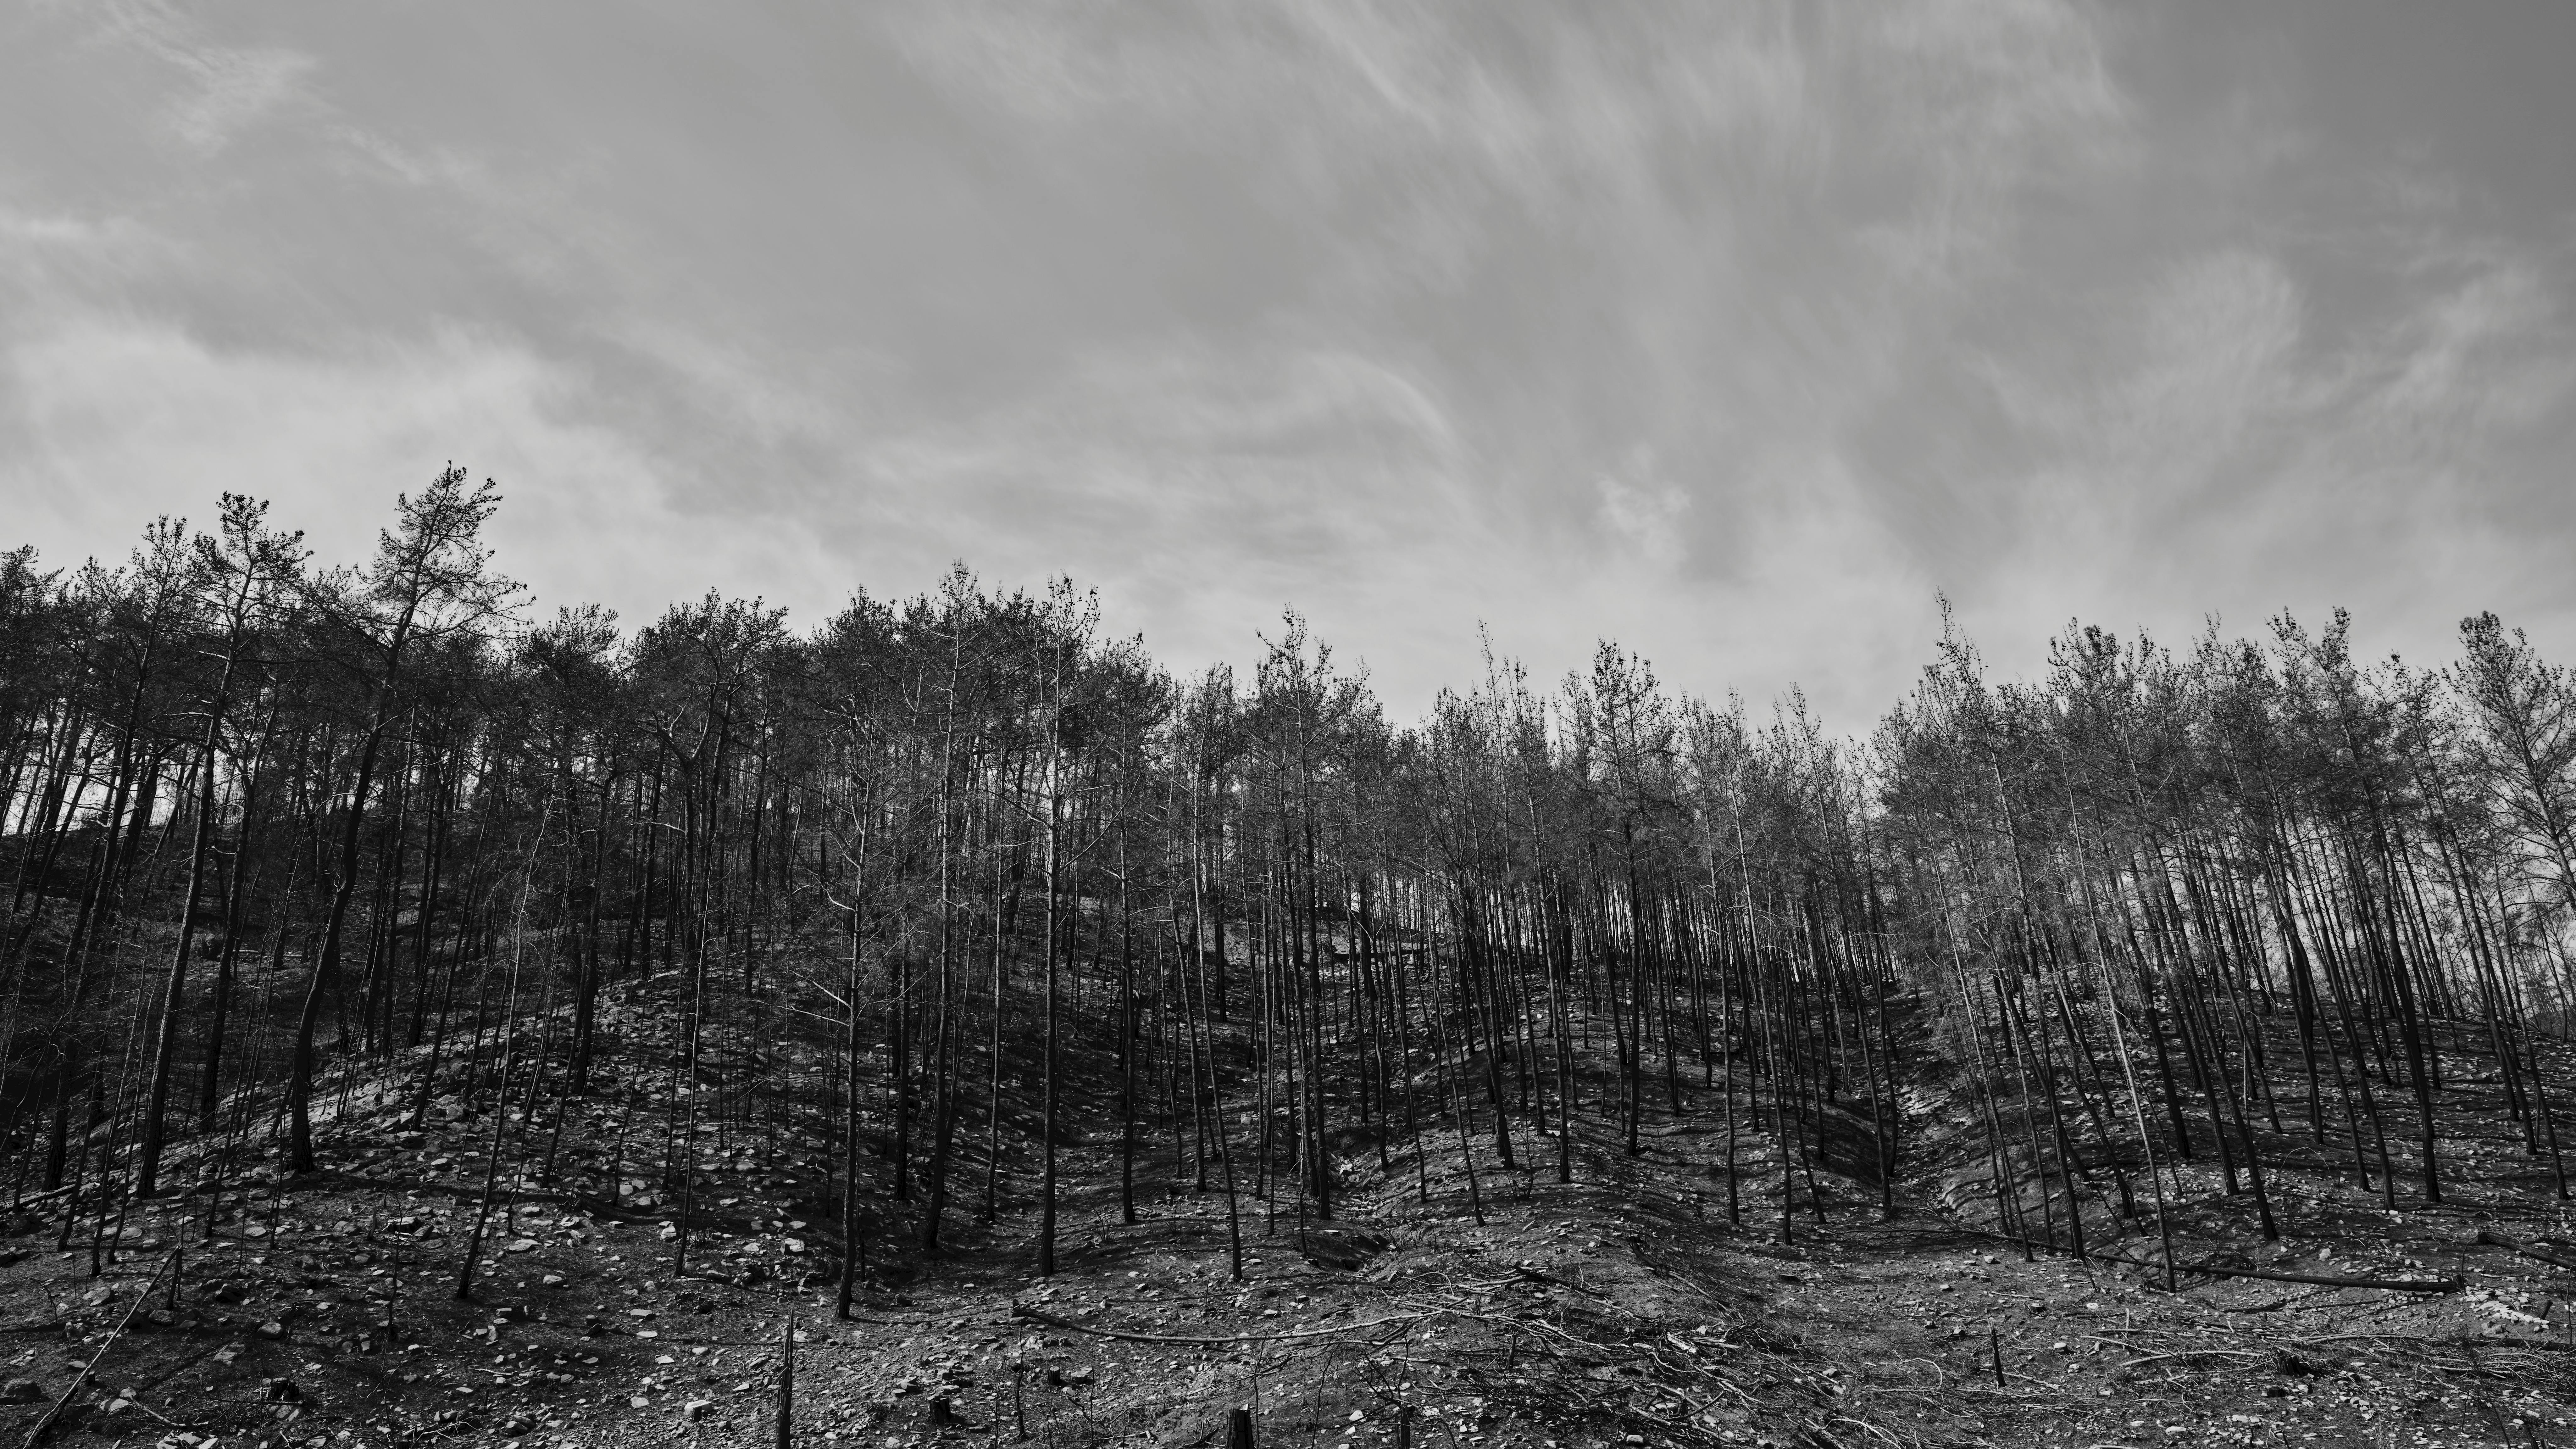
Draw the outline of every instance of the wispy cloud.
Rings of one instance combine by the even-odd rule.
[[[116,0],[92,13],[101,41],[132,45],[169,66],[178,76],[158,114],[167,131],[198,154],[220,153],[249,127],[304,97],[303,85],[317,64],[311,54],[276,45],[226,45],[207,39],[199,19],[185,9],[156,0]]]
[[[601,599],[629,613],[658,613],[676,577],[778,580],[807,597],[822,596],[831,567],[806,535],[753,515],[709,524],[675,506],[677,478],[636,439],[583,420],[595,408],[582,380],[503,338],[447,329],[412,344],[372,346],[329,358],[227,350],[160,323],[92,314],[63,317],[0,351],[0,495],[16,500],[18,535],[57,559],[116,553],[152,511],[204,515],[222,490],[268,497],[332,559],[361,558],[399,492],[453,458],[501,481],[509,501],[498,524],[502,569],[535,584],[546,603]]]
[[[1970,592],[1984,621],[2088,610],[2176,628],[2211,610],[2250,626],[2275,609],[2363,599],[2381,606],[2380,636],[2421,653],[2441,650],[2450,621],[2471,608],[2564,609],[2564,591],[2542,582],[2530,538],[2567,536],[2576,510],[2533,450],[2567,440],[2576,387],[2576,353],[2559,288],[2528,262],[2491,257],[2462,270],[2405,257],[2387,263],[2402,274],[2446,273],[2438,285],[2390,289],[2374,316],[2329,332],[2314,321],[2315,302],[2281,258],[2234,246],[2178,260],[2138,291],[2098,380],[2028,373],[2001,380],[2009,412],[2038,440],[2039,465],[2021,477],[2029,515],[1999,575],[2006,587]]]
[[[1616,633],[1694,687],[1767,693],[1801,676],[1831,718],[1857,724],[1903,687],[1944,587],[2005,657],[2073,613],[2165,627],[2327,601],[2439,617],[2468,595],[2576,630],[2576,595],[2550,549],[2576,529],[2560,470],[2576,399],[2569,235],[2499,222],[2458,169],[2358,149],[2263,37],[2057,0],[1689,7],[1274,4],[1136,11],[961,1],[860,14],[540,12],[322,27],[165,8],[46,12],[34,55],[0,60],[0,491],[63,548],[244,479],[349,527],[446,456],[503,478],[519,568],[555,598],[596,591],[630,612],[710,583],[822,610],[851,586],[914,587],[956,557],[1019,583],[1070,570],[1179,661],[1233,650],[1290,601],[1364,657],[1401,712],[1473,666],[1476,619],[1545,672]]]

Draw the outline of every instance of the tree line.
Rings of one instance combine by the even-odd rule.
[[[1949,627],[1913,693],[1864,736],[1832,737],[1793,693],[1767,710],[1675,692],[1614,643],[1551,689],[1506,659],[1405,726],[1291,612],[1251,666],[1174,677],[1073,588],[994,591],[960,568],[915,598],[861,594],[805,632],[763,602],[706,594],[631,632],[596,606],[533,619],[484,538],[500,496],[452,466],[399,504],[365,564],[325,568],[255,500],[225,495],[210,533],[158,520],[122,566],[48,570],[29,548],[0,555],[0,1103],[12,1201],[57,1203],[64,1245],[141,1198],[220,1187],[232,1173],[317,1171],[362,1082],[414,1127],[445,1100],[522,1123],[619,1092],[630,1109],[597,1200],[666,1214],[680,1272],[708,1207],[702,1133],[765,1120],[811,1145],[849,1269],[876,1252],[935,1253],[964,1225],[1029,1235],[1036,1273],[1055,1270],[1064,1203],[1195,1196],[1223,1214],[1238,1272],[1248,1216],[1333,1219],[1355,1182],[1453,1197],[1480,1215],[1489,1182],[1575,1177],[1581,1150],[1642,1153],[1650,1125],[1694,1124],[1732,1220],[1789,1236],[1847,1180],[1894,1210],[1899,1179],[1935,1168],[2022,1243],[2087,1254],[2114,1238],[2162,1237],[2202,1171],[2250,1232],[2282,1231],[2267,1166],[2340,1173],[2389,1204],[2441,1202],[2460,1140],[2512,1140],[2534,1191],[2567,1196],[2560,1140],[2576,882],[2576,680],[2489,614],[2462,623],[2458,659],[2436,670],[2355,657],[2346,617],[2166,646],[2070,625],[2033,679],[2000,683]]]

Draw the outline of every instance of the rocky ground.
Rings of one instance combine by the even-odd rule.
[[[1802,1177],[1784,1244],[1776,1163],[1744,1138],[1739,1222],[1731,1222],[1715,1113],[1655,1114],[1634,1157],[1589,1118],[1559,1184],[1553,1139],[1523,1137],[1518,1171],[1475,1140],[1473,1193],[1457,1136],[1422,1156],[1353,1132],[1336,1219],[1300,1224],[1292,1198],[1238,1198],[1245,1277],[1231,1278],[1222,1176],[1174,1192],[1172,1141],[1148,1142],[1133,1225],[1121,1220],[1112,1133],[1067,1144],[1063,1261],[1050,1280],[1032,1271],[1033,1162],[1006,1147],[988,1224],[980,1160],[953,1187],[949,1251],[922,1258],[900,1210],[878,1216],[854,1319],[834,1317],[824,1140],[792,1119],[700,1121],[697,1229],[679,1273],[671,1204],[637,1174],[665,1130],[653,1080],[609,1075],[573,1108],[498,1120],[489,1097],[438,1090],[418,1131],[409,1126],[416,1071],[351,1082],[320,1143],[324,1171],[291,1179],[258,1147],[266,1126],[182,1156],[180,1178],[225,1185],[133,1205],[103,1226],[84,1214],[67,1249],[56,1199],[15,1217],[0,1281],[0,1433],[24,1440],[59,1401],[48,1442],[181,1446],[475,1444],[575,1446],[772,1444],[791,1324],[794,1443],[1221,1444],[1229,1410],[1247,1406],[1262,1443],[1504,1445],[2576,1445],[2575,1273],[2478,1239],[2481,1229],[2532,1245],[2565,1228],[2515,1156],[2486,1145],[2496,1178],[2464,1177],[2446,1208],[2389,1210],[2321,1165],[2274,1175],[2285,1240],[2263,1245],[2198,1166],[2178,1180],[2208,1188],[2182,1259],[2315,1278],[2457,1279],[2455,1291],[2411,1292],[2185,1274],[2171,1293],[2153,1270],[2019,1248],[1939,1191],[1938,1107],[1914,1104],[1927,1168],[1885,1217],[1874,1185],[1819,1173],[1820,1222]],[[471,1299],[455,1294],[496,1142],[502,1155]],[[2092,1248],[2143,1262],[2162,1249],[2135,1236]]]

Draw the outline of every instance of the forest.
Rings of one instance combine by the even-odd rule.
[[[2576,679],[2492,614],[2463,620],[2447,663],[2357,658],[2345,616],[2170,643],[2071,624],[2024,679],[2001,679],[1949,628],[1910,693],[1862,734],[1832,734],[1795,694],[1763,706],[1676,691],[1614,642],[1552,687],[1502,656],[1408,725],[1290,611],[1250,665],[1175,677],[1070,582],[1036,593],[990,590],[962,566],[913,598],[860,593],[819,623],[712,592],[632,628],[598,607],[532,610],[486,539],[500,493],[453,466],[402,499],[367,561],[321,562],[260,502],[226,494],[209,529],[159,520],[117,567],[0,553],[0,1106],[7,1201],[97,1274],[142,1204],[178,1201],[207,1238],[262,1189],[336,1171],[461,1113],[483,1158],[438,1291],[472,1296],[520,1192],[569,1184],[593,1209],[665,1222],[654,1260],[673,1280],[718,1267],[711,1164],[757,1144],[804,1178],[822,1319],[866,1312],[871,1272],[1000,1241],[1024,1286],[1059,1274],[1077,1199],[1128,1225],[1184,1202],[1234,1278],[1280,1227],[1347,1223],[1358,1183],[1469,1212],[1693,1126],[1712,1218],[1746,1240],[1793,1244],[1837,1214],[1896,1215],[1914,1190],[2015,1254],[2126,1262],[2158,1283],[2322,1229],[2305,1174],[2403,1211],[2469,1198],[2553,1213],[2563,1200],[2576,886]]]

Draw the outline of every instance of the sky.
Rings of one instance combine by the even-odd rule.
[[[2439,663],[2463,614],[2492,608],[2563,660],[2576,646],[2576,4],[2393,0],[1715,4],[752,4],[0,4],[0,545],[117,560],[156,514],[208,519],[222,490],[263,496],[329,560],[360,559],[395,498],[454,461],[501,484],[500,566],[552,607],[597,600],[635,626],[710,588],[785,605],[810,627],[849,596],[919,593],[956,561],[1003,587],[1070,575],[1175,670],[1253,659],[1293,605],[1403,720],[1483,674],[1481,638],[1549,682],[1616,638],[1675,688],[1764,702],[1796,684],[1835,731],[1865,731],[1929,660],[1943,599],[2002,674],[2030,674],[2069,619],[2183,643],[2213,615],[2231,636],[2348,606],[2363,647]]]

